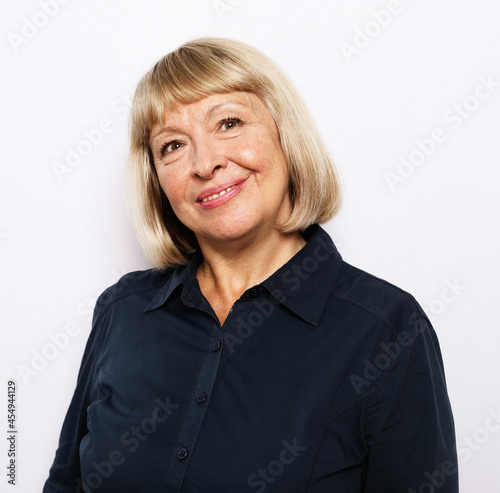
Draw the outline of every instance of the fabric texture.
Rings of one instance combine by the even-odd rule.
[[[44,492],[239,493],[249,492],[310,493],[394,493],[428,491],[451,493],[459,491],[453,418],[449,402],[439,344],[431,324],[414,298],[404,291],[343,261],[329,235],[316,224],[303,233],[308,243],[292,259],[262,283],[249,289],[237,300],[222,327],[200,290],[195,274],[202,254],[194,254],[187,265],[161,271],[149,270],[127,274],[98,298],[92,328],[82,362],[76,388],[62,429],[59,446]]]

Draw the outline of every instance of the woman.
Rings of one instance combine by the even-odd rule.
[[[426,316],[411,295],[344,262],[327,233],[318,224],[329,220],[340,207],[338,176],[318,133],[296,91],[275,64],[257,50],[238,42],[211,38],[190,42],[162,58],[140,82],[133,101],[131,120],[131,155],[134,215],[139,239],[156,269],[128,274],[101,295],[96,306],[92,330],[45,492],[93,491],[114,492],[303,492],[386,493],[427,491],[456,492],[458,487],[453,423],[438,342]]]

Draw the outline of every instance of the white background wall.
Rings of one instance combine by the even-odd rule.
[[[344,179],[346,198],[341,215],[327,226],[344,259],[413,293],[431,317],[441,343],[459,443],[461,492],[499,492],[500,431],[498,285],[499,270],[500,86],[500,5],[497,0],[367,0],[359,3],[351,0],[185,0],[99,1],[27,0],[3,3],[0,8],[1,100],[0,232],[1,408],[6,408],[7,380],[17,380],[18,473],[17,492],[39,492],[52,462],[62,421],[72,394],[96,296],[125,272],[147,268],[123,209],[122,178],[127,156],[127,109],[136,83],[157,59],[186,40],[206,35],[232,37],[255,45],[276,60],[292,78],[308,104]],[[0,490],[7,491],[7,442],[3,438],[0,447]],[[101,126],[107,130],[98,143],[88,145],[86,134]],[[73,167],[66,166],[67,154],[76,151],[88,154],[72,161]],[[386,20],[374,14],[389,9],[395,12]],[[6,429],[6,411],[0,412],[1,429]]]

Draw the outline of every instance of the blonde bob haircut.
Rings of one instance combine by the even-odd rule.
[[[140,81],[134,95],[130,114],[129,199],[130,212],[140,244],[153,266],[160,269],[186,263],[188,254],[199,248],[195,235],[177,219],[159,183],[149,143],[151,126],[157,122],[162,122],[169,111],[175,110],[179,103],[194,103],[207,96],[235,91],[245,91],[257,95],[265,103],[276,124],[289,171],[289,190],[292,206],[291,215],[285,223],[275,226],[283,233],[302,231],[314,223],[324,223],[333,217],[340,207],[341,195],[339,179],[334,165],[308,111],[295,88],[277,65],[260,51],[244,43],[218,38],[202,38],[187,43],[160,59]]]

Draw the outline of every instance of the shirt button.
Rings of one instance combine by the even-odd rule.
[[[186,458],[188,454],[187,449],[183,447],[178,450],[177,457],[181,460],[185,459]]]
[[[249,290],[248,295],[253,298],[259,297],[260,291],[259,287],[254,287]]]
[[[206,401],[207,397],[207,394],[204,392],[203,392],[197,396],[196,395],[196,399],[195,399],[198,404],[201,404]]]
[[[219,351],[222,345],[222,342],[219,340],[217,340],[212,343],[212,350],[215,352]]]

